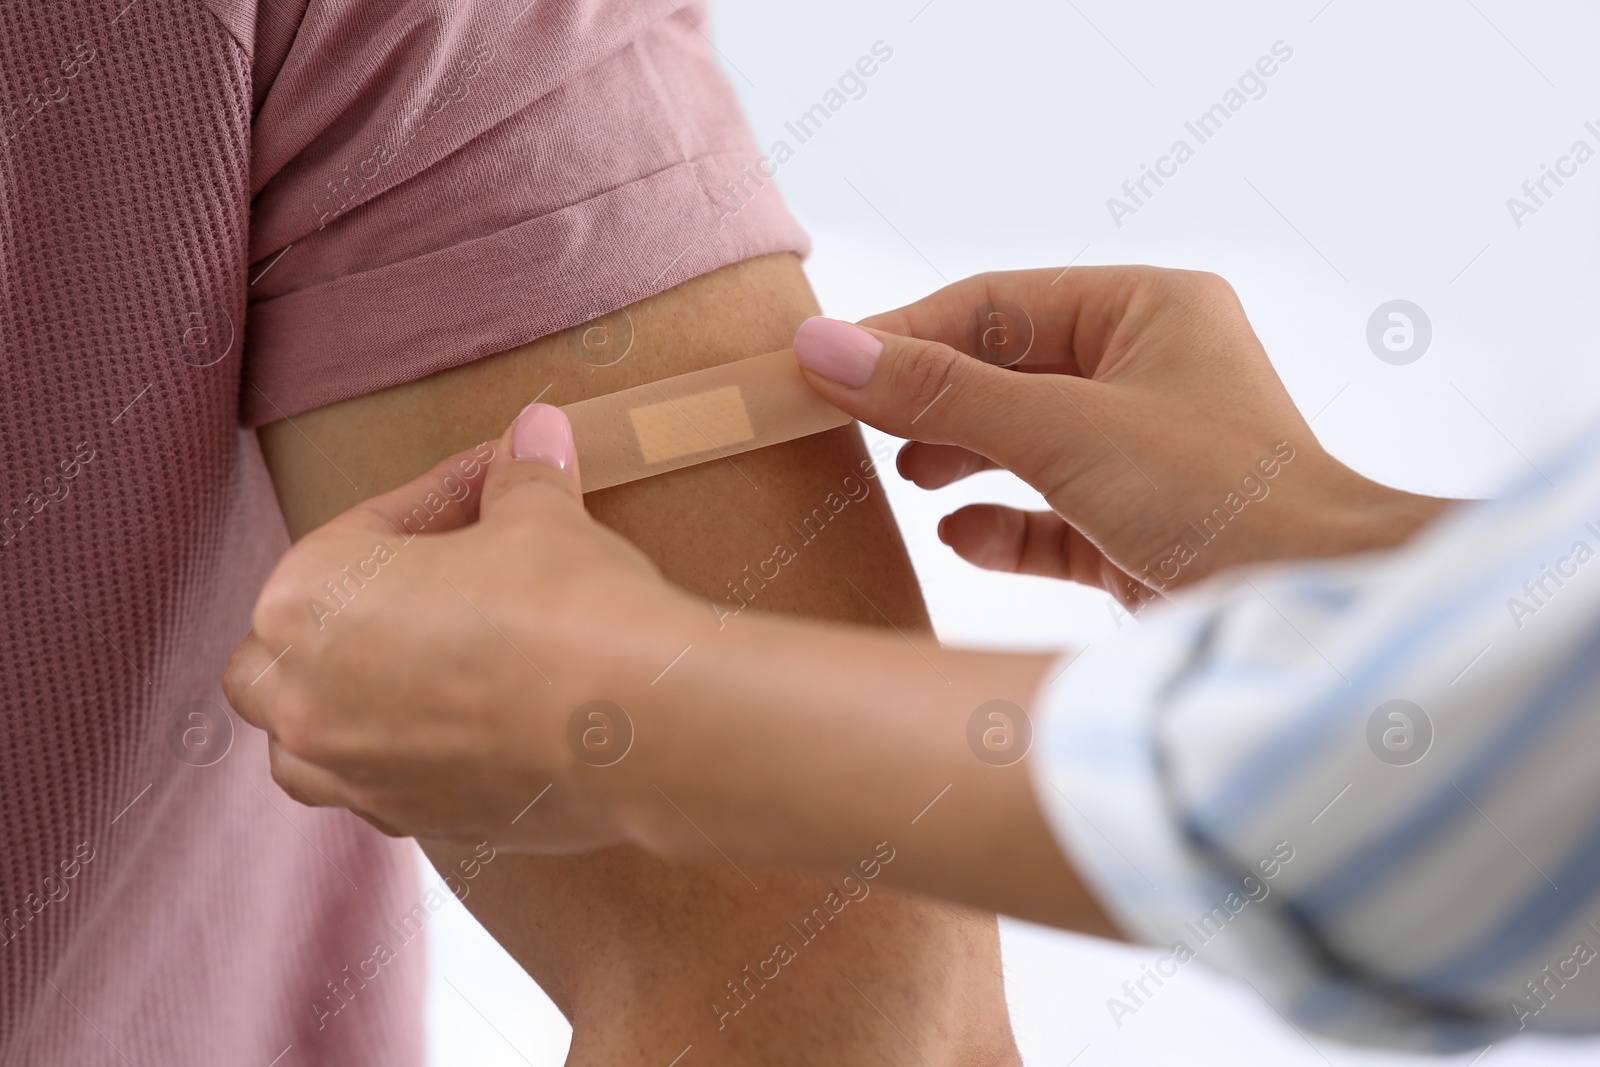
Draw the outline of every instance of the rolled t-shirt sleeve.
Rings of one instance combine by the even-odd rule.
[[[256,425],[502,352],[617,309],[719,267],[768,252],[806,252],[806,237],[787,212],[708,45],[703,6],[594,0],[378,4],[314,0],[298,20],[273,16],[286,0],[263,3],[255,42],[259,90],[253,130],[250,296],[242,403],[243,422]]]
[[[1600,782],[1592,770],[1600,729],[1600,573],[1587,570],[1600,554],[1600,426],[1542,475],[1491,504],[1464,507],[1401,550],[1338,562],[1274,567],[1216,578],[1153,612],[1139,629],[1062,660],[1037,698],[1038,744],[1030,759],[1040,804],[1075,868],[1124,931],[1163,953],[1151,967],[1165,980],[1196,959],[1240,978],[1298,1026],[1357,1042],[1436,1052],[1468,1049],[1522,1030],[1594,1033],[1600,1000]],[[1118,1025],[1141,1010],[1156,988],[1143,980],[1108,997],[1107,1010]]]

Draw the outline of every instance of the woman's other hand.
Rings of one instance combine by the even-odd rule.
[[[966,279],[901,309],[865,319],[861,328],[827,319],[809,319],[796,334],[794,348],[815,389],[846,411],[889,433],[911,439],[899,456],[900,473],[923,488],[939,488],[981,470],[1006,467],[1043,494],[1053,510],[1033,513],[984,503],[963,507],[942,520],[939,536],[963,558],[984,568],[1070,579],[1104,588],[1130,605],[1230,566],[1279,559],[1337,555],[1400,543],[1449,503],[1382,487],[1343,466],[1321,447],[1279,380],[1230,285],[1213,274],[1143,267],[1083,267],[988,274]]]

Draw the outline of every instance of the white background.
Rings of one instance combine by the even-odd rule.
[[[1232,280],[1289,389],[1329,448],[1364,473],[1416,491],[1486,496],[1600,404],[1598,230],[1600,158],[1592,161],[1518,228],[1505,202],[1581,138],[1600,148],[1584,121],[1600,122],[1600,13],[1577,2],[1528,4],[1504,0],[1308,0],[1214,4],[1096,0],[824,0],[782,5],[713,0],[713,38],[766,151],[779,138],[797,150],[776,176],[783,195],[816,240],[809,271],[827,313],[851,319],[906,302],[973,272],[1036,266],[1136,262],[1214,270]],[[1139,968],[1142,952],[1007,923],[1006,968],[1017,1036],[1029,1067],[1236,1063],[1245,1057],[1290,1065],[1411,1064],[1407,1058],[1359,1052],[1296,1033],[1248,990],[1194,967],[1116,1029],[1105,1003]],[[888,484],[940,633],[948,641],[1010,647],[1087,641],[1116,629],[1103,597],[1030,579],[985,575],[957,561],[933,534],[937,517],[972,499],[1028,502],[1028,494],[999,474],[936,493]],[[436,1065],[558,1064],[569,1030],[541,993],[458,906],[431,923],[430,1041]],[[1256,61],[1280,39],[1295,50],[1266,86],[1139,211],[1116,227],[1105,201],[1169,146]],[[1434,329],[1429,351],[1406,367],[1381,363],[1366,346],[1366,322],[1377,305],[1399,297],[1423,307]],[[785,130],[881,39],[894,55],[805,145]],[[1595,1063],[1600,1046],[1510,1043],[1482,1053],[1482,1066]]]

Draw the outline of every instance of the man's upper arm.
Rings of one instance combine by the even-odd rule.
[[[258,67],[253,176],[250,302],[241,401],[244,424],[256,427],[292,535],[298,536],[359,501],[423,473],[439,458],[500,436],[522,406],[536,398],[556,405],[789,346],[795,327],[817,309],[797,261],[807,240],[784,208],[706,43],[702,2],[536,4],[505,27],[503,7],[474,0],[398,15],[373,31],[365,4],[333,0],[273,47],[273,25],[257,54],[288,56],[275,70]],[[588,495],[591,513],[638,544],[678,584],[733,610],[773,610],[910,627],[927,625],[914,577],[857,430],[846,428]],[[716,865],[666,865],[638,851],[624,848],[574,857],[502,856],[473,880],[468,907],[572,1019],[585,989],[596,993],[613,1039],[714,1022],[701,993],[771,946],[772,931],[829,891],[821,880],[771,871],[751,897],[743,875]],[[930,919],[926,905],[882,891],[845,936],[814,948],[812,978],[789,980],[783,993],[806,1018],[850,1002],[855,992],[826,976],[842,969],[864,986],[903,990],[929,1029],[947,1024],[951,998],[927,995],[930,981],[960,1001],[974,986],[949,983],[947,971],[990,977],[998,971],[993,921]],[[823,1047],[838,1035],[862,1061],[861,1031],[849,1022],[800,1034],[780,1011],[746,1023],[718,1061],[829,1062],[841,1057]],[[434,842],[424,849],[440,870],[458,871],[466,853]],[[602,320],[609,337],[573,325],[631,300],[638,302]],[[990,1021],[1004,1017],[998,982],[983,980]],[[617,996],[614,989],[656,975],[646,997]],[[361,39],[362,63],[349,62],[348,42]],[[910,963],[939,956],[937,972]],[[608,1045],[593,1062],[617,1062]]]
[[[600,320],[599,326],[547,337],[513,351],[263,426],[259,433],[291,534],[297,537],[360,500],[406,482],[446,455],[499,436],[523,405],[537,398],[558,405],[787,346],[798,323],[817,310],[795,256],[776,254],[721,269]],[[877,481],[870,474],[857,430],[847,428],[590,494],[586,501],[595,516],[636,542],[679,584],[730,609],[786,610],[842,619],[925,627],[926,620],[909,564]]]

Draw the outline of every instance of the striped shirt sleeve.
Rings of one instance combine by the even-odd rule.
[[[1216,578],[1152,612],[1138,630],[1062,659],[1040,692],[1038,746],[1031,760],[1041,805],[1074,864],[1127,934],[1162,949],[1149,980],[1117,991],[1106,1007],[1120,1027],[1164,979],[1196,959],[1238,976],[1296,1024],[1354,1042],[1426,1051],[1461,1051],[1521,1030],[1593,1033],[1600,1026],[1600,444],[1600,426],[1495,503],[1464,506],[1400,550],[1328,563],[1264,568]]]

